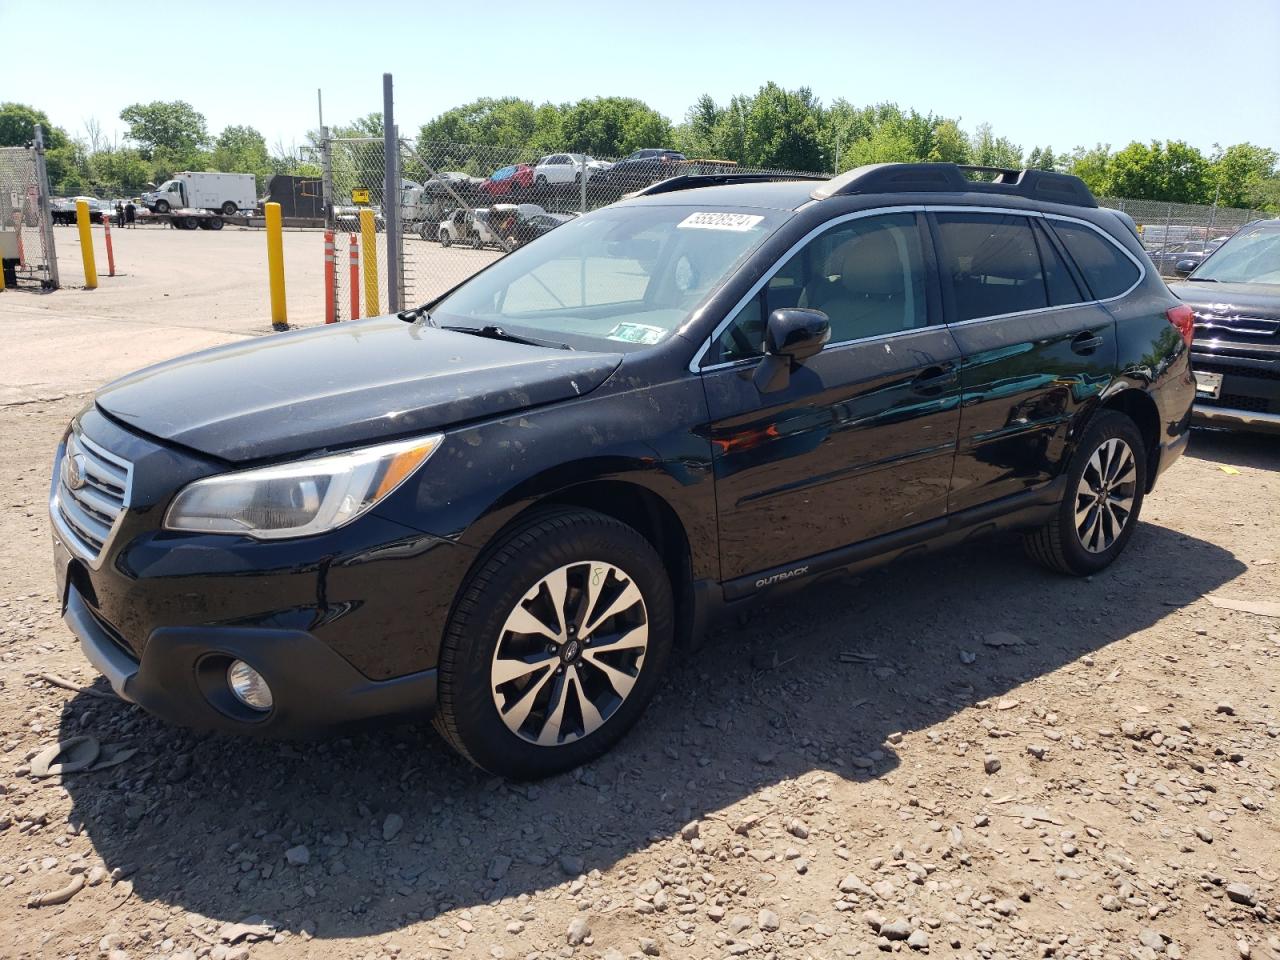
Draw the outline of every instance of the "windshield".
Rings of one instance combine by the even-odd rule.
[[[669,337],[728,276],[743,259],[790,215],[777,210],[645,205],[608,207],[566,223],[494,264],[432,308],[431,316],[440,326],[499,327],[532,335],[555,333],[549,339],[571,343],[581,337],[584,347],[616,349],[616,344],[653,345]]]
[[[1280,284],[1280,230],[1274,222],[1244,229],[1219,247],[1200,267],[1191,274],[1190,279],[1226,282]]]

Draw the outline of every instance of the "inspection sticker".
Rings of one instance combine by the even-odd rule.
[[[659,342],[666,333],[665,329],[645,324],[630,322],[623,322],[616,325],[606,336],[610,339],[631,343],[652,344]]]
[[[696,212],[687,217],[676,226],[680,229],[704,229],[743,232],[749,231],[763,220],[764,216],[738,213],[714,212]]]

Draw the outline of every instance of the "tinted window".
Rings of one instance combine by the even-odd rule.
[[[820,234],[785,262],[756,296],[746,303],[712,349],[708,362],[724,362],[761,354],[767,316],[775,309],[798,306],[821,310],[830,318],[832,344],[863,339],[926,326],[928,318],[921,238],[913,214],[897,214],[853,220]]]
[[[1048,220],[1049,223],[1084,276],[1095,298],[1106,299],[1120,295],[1130,288],[1139,278],[1139,271],[1135,264],[1112,243],[1089,226],[1059,220]]]
[[[1044,272],[1044,279],[1050,304],[1056,306],[1071,304],[1081,302],[1087,298],[1083,296],[1072,274],[1050,238],[1041,228],[1036,228],[1035,233]]]
[[[1049,303],[1039,254],[1029,219],[1021,216],[990,214],[937,214],[940,239],[940,267],[943,283],[951,286],[956,322],[1048,307]]]

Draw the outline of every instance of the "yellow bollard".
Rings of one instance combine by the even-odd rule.
[[[272,325],[276,330],[288,329],[287,318],[281,212],[280,203],[270,202],[264,206],[266,232]]]
[[[362,240],[365,299],[365,315],[370,317],[379,315],[377,252],[375,217],[373,211],[364,207],[360,212],[360,220]]]
[[[90,223],[90,215],[87,201],[79,199],[76,203],[77,220],[84,268],[86,289],[96,289],[98,284]]]

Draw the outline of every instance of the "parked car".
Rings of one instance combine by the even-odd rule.
[[[485,180],[480,185],[480,190],[492,197],[508,195],[517,190],[528,190],[534,185],[534,168],[526,163],[504,167],[495,171]]]
[[[667,148],[642,148],[634,151],[625,158],[625,160],[659,159],[671,162],[682,161],[687,158],[682,152]]]
[[[367,209],[373,212],[376,232],[382,232],[385,228],[385,223],[380,205],[375,204],[368,206],[335,205],[333,211],[336,224],[338,229],[345,232],[360,232],[362,228],[360,217],[361,211]]]
[[[1185,447],[1194,388],[1190,370],[1191,310],[1171,294],[1146,259],[1130,220],[1099,206],[1080,179],[1031,169],[980,184],[953,164],[881,164],[815,182],[681,178],[570,221],[426,304],[399,314],[219,347],[145,369],[106,385],[72,421],[56,452],[50,507],[59,602],[85,654],[120,696],[169,721],[242,733],[294,736],[373,716],[429,717],[460,754],[500,776],[535,778],[590,761],[622,738],[654,695],[672,651],[717,617],[802,584],[1000,530],[1023,530],[1030,555],[1058,572],[1088,576],[1117,560],[1136,531],[1145,494]],[[1229,244],[1205,263],[1242,266]]]
[[[540,159],[534,167],[534,184],[539,185],[549,185],[581,182],[584,160],[586,165],[588,180],[597,173],[609,168],[610,164],[582,154],[568,153],[550,155]]]
[[[1171,244],[1162,248],[1149,249],[1148,254],[1159,272],[1166,277],[1177,276],[1176,269],[1179,263],[1189,263],[1191,267],[1186,268],[1181,275],[1185,276],[1193,266],[1197,265],[1228,238],[1219,237],[1209,241],[1185,241]]]
[[[1197,265],[1189,259],[1177,265],[1177,272],[1187,274],[1184,282],[1171,284],[1170,289],[1194,311],[1195,333],[1191,356],[1196,382],[1194,422],[1206,425],[1280,434],[1280,219],[1253,222],[1240,230]]]
[[[113,215],[114,209],[110,202],[93,197],[85,196],[78,196],[70,198],[59,198],[52,200],[50,205],[52,222],[56,225],[74,225],[77,221],[77,202],[83,200],[88,204],[90,223],[101,223],[104,215],[109,216]]]
[[[637,157],[633,155],[592,176],[589,182],[589,189],[594,197],[607,200],[614,199],[676,175],[678,171],[677,165],[683,158],[670,155]]]
[[[550,232],[575,218],[576,214],[558,214],[544,212],[532,214],[521,213],[516,225],[515,236],[516,245],[522,246]]]

